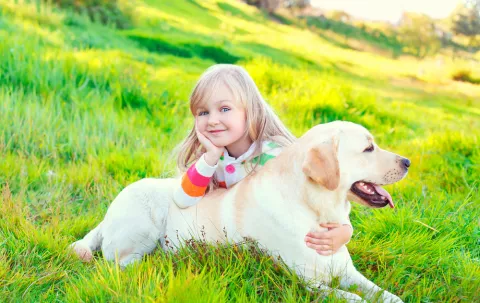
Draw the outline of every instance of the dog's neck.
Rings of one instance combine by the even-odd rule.
[[[347,221],[350,209],[350,204],[346,199],[348,190],[340,188],[334,191],[330,191],[325,188],[321,188],[314,182],[307,180],[303,190],[303,199],[301,200],[315,216],[319,224],[320,223],[330,222],[337,223]]]
[[[289,201],[298,201],[302,205],[298,205],[310,211],[319,223],[344,221],[348,218],[348,214],[350,210],[350,204],[347,200],[348,188],[344,188],[340,185],[337,190],[331,191],[309,179],[302,171],[302,164],[304,160],[304,155],[296,150],[291,148],[286,148],[277,158],[270,160],[267,164],[259,173],[256,177],[261,178],[262,173],[269,173],[273,178],[278,180],[278,190]]]

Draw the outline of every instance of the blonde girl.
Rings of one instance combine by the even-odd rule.
[[[277,156],[285,146],[292,144],[296,139],[283,124],[262,97],[255,83],[245,69],[237,65],[219,64],[207,69],[196,84],[190,97],[190,110],[195,119],[195,125],[180,146],[177,163],[178,167],[183,173],[181,185],[175,191],[174,198],[177,205],[182,209],[199,203],[205,194],[219,187],[229,188],[253,172],[261,168],[269,160]],[[352,231],[350,221],[345,224],[328,223],[320,225],[330,229],[326,232],[308,233],[305,238],[306,245],[323,255],[332,254],[351,239]]]

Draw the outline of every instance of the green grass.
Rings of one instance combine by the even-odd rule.
[[[237,1],[191,1],[136,1],[135,7],[127,1],[118,1],[118,7],[128,19],[129,29],[116,29],[70,11],[56,9],[49,5],[15,1],[0,1],[0,301],[23,302],[70,302],[233,301],[269,301],[310,302],[319,296],[308,292],[297,276],[277,265],[253,243],[245,247],[211,246],[192,242],[176,256],[157,251],[142,262],[123,271],[97,256],[93,264],[83,264],[67,252],[67,245],[82,237],[102,219],[110,203],[123,187],[143,177],[164,177],[175,175],[173,148],[186,134],[193,122],[188,110],[188,96],[198,76],[209,66],[217,62],[228,62],[242,65],[249,71],[263,94],[289,128],[299,136],[315,124],[340,119],[362,124],[372,132],[381,146],[410,158],[412,165],[408,178],[388,188],[398,206],[394,209],[371,210],[354,204],[351,218],[355,234],[348,246],[358,269],[378,285],[398,295],[407,302],[480,302],[479,188],[480,170],[480,86],[451,80],[451,72],[460,64],[468,64],[467,59],[452,60],[443,55],[421,61],[407,57],[399,58],[342,47],[314,30],[271,22],[266,15]],[[469,66],[474,74],[479,74],[478,63]]]

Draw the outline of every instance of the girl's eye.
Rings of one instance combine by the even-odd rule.
[[[231,109],[227,107],[223,107],[223,109],[222,107],[220,111],[222,112],[226,112],[230,110]]]
[[[208,112],[206,111],[201,111],[203,112],[199,112],[198,116],[202,116],[208,114]]]

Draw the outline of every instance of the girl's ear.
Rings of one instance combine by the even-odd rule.
[[[329,142],[323,143],[308,150],[302,168],[303,172],[314,181],[331,191],[337,189],[339,185],[340,179],[339,165],[337,155],[337,147],[338,145],[335,137]]]

